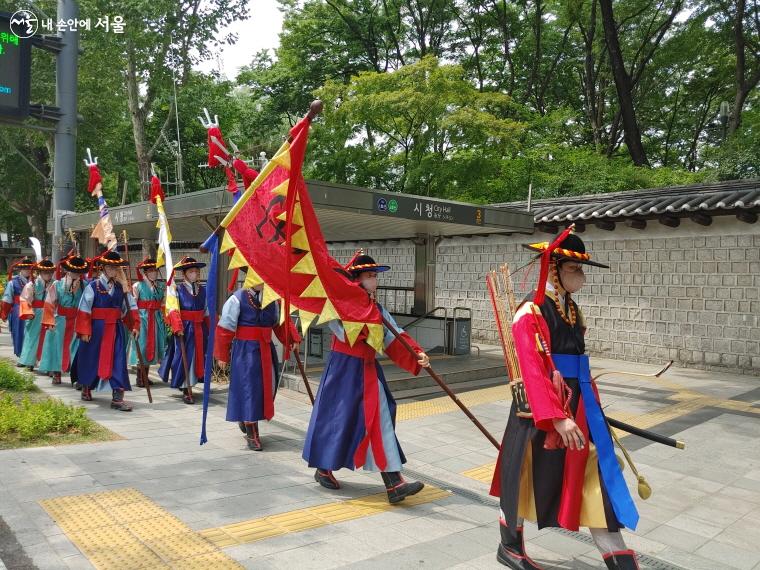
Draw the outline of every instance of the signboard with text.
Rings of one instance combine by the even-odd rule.
[[[476,206],[431,200],[415,196],[379,194],[373,194],[373,213],[400,218],[425,220],[460,224],[471,225],[483,225],[483,209]]]
[[[16,118],[23,118],[28,115],[29,109],[31,42],[32,38],[20,38],[13,30],[18,24],[13,24],[12,15],[0,12],[0,116],[10,116]]]

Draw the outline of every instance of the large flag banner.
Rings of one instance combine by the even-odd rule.
[[[165,310],[167,317],[171,311],[179,311],[179,301],[175,283],[173,277],[173,267],[174,267],[170,245],[172,238],[171,233],[163,204],[164,193],[160,185],[160,181],[156,175],[153,175],[151,181],[151,193],[150,200],[156,205],[158,216],[158,220],[156,226],[159,229],[156,262],[156,266],[159,267],[166,265],[166,297]]]
[[[380,354],[383,350],[384,335],[381,312],[360,286],[350,280],[339,263],[330,255],[315,213],[301,170],[307,144],[310,121],[308,115],[291,129],[289,141],[285,143],[235,204],[221,224],[224,229],[220,252],[231,252],[230,269],[247,267],[245,287],[263,284],[263,306],[282,298],[291,312],[299,314],[303,332],[315,321],[320,324],[337,319],[343,324],[349,344],[353,344],[364,329],[367,333],[367,342]]]
[[[87,148],[88,159],[83,160],[89,171],[88,187],[87,191],[98,199],[99,220],[92,232],[91,237],[97,239],[101,245],[105,245],[108,250],[113,250],[117,246],[118,241],[114,232],[107,204],[102,191],[102,178],[97,163],[97,157],[93,158],[90,149]]]

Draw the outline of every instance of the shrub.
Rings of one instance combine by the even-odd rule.
[[[0,358],[0,390],[4,390],[20,392],[29,392],[38,390],[34,383],[32,374],[15,366],[13,362],[5,358]]]
[[[37,402],[31,402],[27,396],[21,402],[15,402],[10,395],[0,396],[0,437],[15,433],[22,440],[30,440],[50,434],[65,434],[76,433],[85,435],[89,433],[96,424],[86,416],[86,410],[82,407],[76,407],[66,404],[56,399],[49,399]]]

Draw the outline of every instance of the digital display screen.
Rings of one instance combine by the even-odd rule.
[[[30,54],[31,38],[20,38],[11,31],[10,14],[0,14],[0,116],[25,117],[28,113],[30,78]]]

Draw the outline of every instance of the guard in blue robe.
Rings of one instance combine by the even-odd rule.
[[[111,408],[120,411],[131,411],[133,406],[124,400],[124,391],[131,391],[127,367],[126,342],[127,328],[134,337],[138,334],[139,321],[136,304],[131,296],[122,267],[128,265],[116,251],[110,251],[99,258],[103,268],[100,277],[90,282],[84,289],[77,313],[75,327],[80,343],[72,365],[71,375],[82,385],[82,400],[91,401],[93,388],[97,391],[112,390]]]
[[[0,319],[8,322],[12,339],[14,356],[20,357],[23,347],[24,332],[25,328],[24,323],[20,318],[20,296],[25,286],[30,280],[35,263],[31,258],[26,257],[9,266],[8,276],[0,307]],[[12,276],[14,270],[18,271],[18,275]],[[23,366],[20,362],[17,366]]]
[[[339,485],[332,472],[341,468],[353,469],[361,467],[369,471],[380,471],[385,484],[389,502],[394,503],[419,492],[425,485],[420,482],[406,482],[401,475],[402,465],[406,460],[395,434],[395,401],[389,389],[375,351],[367,342],[366,327],[352,345],[348,343],[343,326],[332,320],[330,327],[334,335],[330,356],[323,372],[305,440],[303,455],[310,467],[316,467],[315,480],[327,489],[338,489]],[[414,350],[415,354],[410,353],[390,330],[385,330],[385,353],[395,364],[416,375],[430,361],[420,346],[398,326],[387,311],[381,307],[383,317],[404,339]],[[390,267],[378,265],[369,255],[358,255],[345,270],[373,297],[377,286],[377,273],[387,271]]]
[[[296,350],[301,338],[289,318],[280,326],[280,302],[272,302],[266,308],[261,306],[261,286],[254,288],[241,289],[232,294],[224,305],[215,336],[214,356],[223,368],[230,362],[230,382],[227,406],[226,420],[239,423],[246,436],[248,448],[260,452],[262,448],[258,427],[259,420],[270,420],[274,415],[274,398],[277,390],[279,369],[277,353],[272,338],[273,332],[281,343],[285,342],[285,324],[290,327],[289,336],[292,348]]]
[[[209,327],[206,305],[206,288],[198,282],[200,275],[200,268],[205,267],[205,263],[199,262],[191,257],[186,257],[174,266],[174,272],[182,271],[185,279],[176,286],[177,297],[167,296],[168,320],[174,336],[169,343],[160,368],[159,373],[164,382],[169,382],[172,388],[183,391],[183,401],[187,404],[193,404],[192,386],[204,381],[204,367]],[[180,342],[184,345],[187,362],[184,364]],[[189,383],[185,375],[185,364],[189,372]]]

